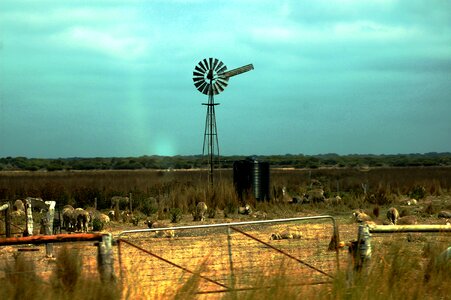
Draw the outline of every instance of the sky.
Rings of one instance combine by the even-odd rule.
[[[207,96],[197,91],[192,80],[194,68],[201,59],[212,57],[221,60],[229,70],[252,63],[254,70],[230,78],[228,87],[215,97],[216,121],[221,155],[348,154],[381,154],[451,152],[451,0],[364,0],[316,1],[232,0],[223,1],[179,0],[143,1],[133,0],[47,1],[1,0],[0,5],[0,157],[17,156],[40,158],[91,157],[121,157],[151,155],[202,155]]]

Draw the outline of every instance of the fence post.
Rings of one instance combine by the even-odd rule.
[[[228,250],[229,259],[230,269],[231,287],[232,290],[235,289],[235,280],[233,264],[232,250],[231,243],[231,229],[229,225],[227,228],[227,232]]]
[[[10,203],[6,203],[0,206],[0,211],[4,211],[5,221],[5,236],[7,237],[11,237],[11,229],[10,225],[11,221],[10,214],[10,209],[11,205]]]
[[[54,213],[56,202],[54,201],[44,201],[46,202],[44,203],[48,205],[48,211],[47,209],[46,217],[47,221],[45,225],[45,234],[48,235],[52,235],[53,233],[53,229]],[[46,256],[49,257],[53,257],[53,245],[52,243],[48,243],[47,245],[46,243]]]
[[[102,235],[102,241],[98,243],[98,268],[102,282],[111,282],[115,281],[114,266],[113,252],[112,243],[112,237],[111,233]]]
[[[26,228],[24,234],[24,236],[32,236],[33,234],[33,218],[32,213],[31,200],[27,199],[25,201],[26,225]]]
[[[360,271],[365,264],[367,260],[371,259],[371,234],[370,234],[368,225],[359,225],[358,232],[357,255],[356,260],[356,264],[355,269],[359,271]]]

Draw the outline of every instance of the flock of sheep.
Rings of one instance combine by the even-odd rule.
[[[383,225],[415,225],[419,223],[416,217],[412,215],[400,216],[398,209],[394,207],[390,207],[387,211],[386,216],[386,220],[383,221]],[[366,213],[361,209],[356,209],[358,210],[354,210],[353,215],[354,220],[358,223],[363,223],[369,225],[376,225],[376,223],[370,215]],[[438,213],[437,216],[439,218],[445,219],[448,224],[451,217],[451,212],[444,210]],[[376,210],[372,212],[377,218],[378,212]]]

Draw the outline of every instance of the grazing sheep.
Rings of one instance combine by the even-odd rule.
[[[16,211],[25,211],[25,207],[23,201],[19,199],[15,201],[13,206],[13,210]]]
[[[88,231],[88,224],[90,221],[90,213],[80,208],[76,208],[75,210],[76,220],[76,227],[79,231],[86,232]]]
[[[159,231],[155,231],[155,237],[161,238],[162,237],[171,238],[175,237],[175,231],[173,230],[161,230],[163,231],[157,230]],[[169,226],[161,222],[147,220],[143,222],[148,225],[149,228],[166,228]]]
[[[444,211],[440,211],[438,214],[438,218],[443,218],[447,219],[451,218],[451,213],[450,211],[442,210]]]
[[[250,205],[248,204],[247,203],[244,207],[240,207],[238,208],[238,212],[239,214],[248,215],[252,213],[252,209]]]
[[[270,240],[274,240],[291,239],[299,239],[302,237],[302,233],[298,230],[291,230],[287,229],[289,230],[285,230],[279,233],[273,233],[270,238]]]
[[[397,221],[399,218],[399,213],[397,209],[393,207],[392,207],[388,209],[387,213],[387,217],[390,222],[394,225],[396,225]]]
[[[326,198],[325,198],[323,189],[313,189],[309,191],[308,191],[305,197],[307,201],[305,202],[310,202],[314,203],[319,202],[324,202]]]
[[[70,205],[65,205],[62,210],[63,222],[62,226],[67,230],[65,231],[71,231],[75,230],[76,220],[75,213],[75,209]]]
[[[368,215],[360,209],[353,211],[353,216],[356,222],[361,223],[368,221],[372,221],[370,216]]]
[[[341,197],[337,195],[337,196],[330,198],[325,199],[325,203],[329,205],[338,205],[342,203],[342,199]]]
[[[97,217],[102,223],[106,225],[106,224],[110,223],[110,217],[107,215],[103,213],[99,213],[97,216]]]
[[[193,212],[193,221],[204,221],[206,212],[207,212],[208,208],[205,202],[199,202],[196,206],[194,211]]]

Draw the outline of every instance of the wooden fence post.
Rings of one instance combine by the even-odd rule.
[[[102,282],[112,282],[116,281],[114,270],[113,248],[112,247],[112,237],[111,233],[102,235],[102,241],[98,243],[98,268],[100,276]]]
[[[0,206],[0,211],[4,211],[5,221],[5,233],[6,237],[11,237],[11,229],[10,224],[11,226],[10,209],[11,205],[10,203],[6,203]]]
[[[371,259],[371,236],[368,225],[359,225],[358,234],[357,252],[357,256],[355,262],[356,264],[355,268],[356,270],[360,271],[365,264],[367,260]]]
[[[53,233],[53,229],[54,213],[56,202],[54,201],[45,201],[45,204],[48,205],[48,209],[46,215],[47,222],[45,224],[45,235],[52,235]],[[53,244],[49,243],[47,244],[46,245],[46,256],[49,257],[53,257]]]
[[[26,225],[26,228],[24,234],[24,236],[32,236],[33,234],[33,218],[32,213],[31,200],[27,199],[25,201]]]

